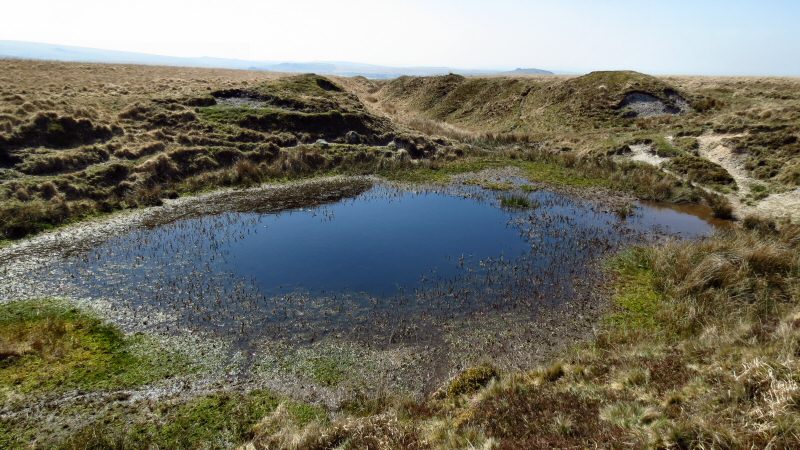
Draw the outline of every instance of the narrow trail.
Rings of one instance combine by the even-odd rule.
[[[745,200],[752,192],[752,186],[765,183],[750,176],[744,167],[744,162],[741,157],[723,143],[725,139],[743,136],[739,134],[720,134],[708,133],[697,137],[699,145],[699,153],[702,157],[723,167],[735,180],[738,190],[724,195],[729,199],[737,217],[741,218],[751,215],[755,215],[775,219],[787,219],[794,222],[800,222],[800,188],[780,193],[774,193],[754,204],[750,204]],[[687,177],[667,169],[664,164],[670,158],[659,157],[652,152],[651,146],[644,144],[630,145],[631,153],[618,157],[651,165],[684,181],[688,181]],[[710,193],[720,193],[708,187],[693,182],[698,187]]]
[[[751,194],[753,184],[763,184],[749,175],[744,167],[744,161],[730,148],[723,143],[724,139],[743,136],[741,134],[705,134],[698,137],[700,155],[705,158],[723,167],[735,179],[739,191],[727,195],[739,217],[751,214],[778,219],[788,219],[794,221],[800,221],[800,188],[785,192],[772,194],[754,205],[749,205],[743,202],[743,198]]]
[[[744,162],[728,147],[723,144],[723,140],[730,138],[741,137],[743,134],[706,134],[698,136],[699,150],[701,156],[723,167],[734,179],[739,189],[740,195],[746,195],[751,192],[751,184],[755,181],[748,176],[744,167]]]

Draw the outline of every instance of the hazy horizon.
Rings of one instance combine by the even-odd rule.
[[[800,4],[788,1],[706,1],[701,5],[684,0],[670,2],[615,0],[601,3],[582,0],[524,2],[507,0],[497,0],[489,6],[475,0],[424,2],[420,0],[383,2],[306,0],[253,4],[240,0],[231,0],[220,6],[207,0],[166,2],[145,0],[132,4],[113,5],[95,0],[80,0],[68,3],[47,1],[16,2],[4,7],[9,19],[0,30],[0,40],[22,41],[179,57],[210,57],[258,61],[351,62],[398,67],[448,67],[479,70],[507,70],[530,67],[565,72],[583,73],[595,70],[628,69],[657,74],[736,75],[800,75],[800,60],[792,56],[800,53]]]

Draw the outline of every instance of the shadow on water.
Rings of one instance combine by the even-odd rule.
[[[592,291],[602,274],[597,265],[602,257],[627,245],[643,243],[668,236],[694,239],[714,232],[710,219],[658,205],[638,204],[627,218],[596,204],[543,190],[527,193],[528,208],[503,208],[496,193],[475,187],[409,191],[381,185],[355,197],[330,204],[275,213],[234,212],[182,219],[165,225],[133,230],[83,253],[51,263],[30,275],[30,283],[50,283],[59,295],[111,299],[137,313],[140,326],[166,332],[183,329],[214,333],[248,348],[265,339],[305,343],[332,336],[366,342],[378,347],[404,342],[436,342],[445,328],[457,321],[500,313],[534,319],[538,308],[592,301]]]

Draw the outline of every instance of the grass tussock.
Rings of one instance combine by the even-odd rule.
[[[488,364],[471,367],[456,376],[440,390],[435,393],[433,397],[442,398],[448,397],[453,398],[466,394],[473,393],[477,391],[499,376],[497,369]]]

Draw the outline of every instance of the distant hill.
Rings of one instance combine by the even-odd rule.
[[[506,72],[503,74],[512,75],[554,75],[554,72],[549,71],[541,69],[533,68],[518,68],[514,70]]]
[[[206,57],[178,57],[60,45],[7,40],[0,42],[0,58],[13,58],[81,62],[131,64],[157,65],[275,71],[297,73],[315,73],[327,75],[352,76],[363,76],[375,79],[394,78],[405,75],[418,76],[445,75],[451,73],[469,76],[507,74],[552,73],[535,69],[519,69],[509,72],[498,70],[480,70],[458,69],[446,67],[396,67],[346,62],[308,62],[262,61]],[[539,72],[527,72],[534,70]]]

